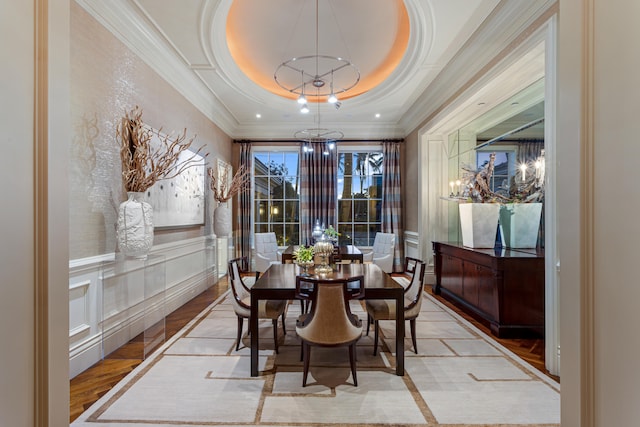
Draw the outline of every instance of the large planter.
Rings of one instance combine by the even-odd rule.
[[[500,223],[502,230],[505,246],[512,248],[535,248],[537,244],[542,208],[542,203],[511,203],[502,206],[500,210]]]
[[[495,246],[500,206],[499,204],[491,203],[460,203],[459,208],[460,220],[463,246],[473,248],[492,248]]]
[[[229,209],[226,203],[220,203],[214,211],[214,221],[213,226],[215,235],[220,238],[228,236],[231,232],[231,214]]]
[[[146,259],[150,249],[153,245],[154,232],[153,219],[153,210],[151,205],[144,200],[145,192],[127,192],[128,199],[120,204],[118,213],[117,234],[118,247],[122,253],[129,257],[140,259]]]

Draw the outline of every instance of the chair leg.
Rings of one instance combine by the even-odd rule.
[[[356,366],[356,359],[355,355],[356,351],[356,344],[354,343],[349,346],[349,353],[352,376],[354,381],[354,386],[358,385],[357,381]]]
[[[417,350],[416,331],[416,319],[411,319],[410,322],[410,326],[412,341],[414,348],[415,353],[418,354]]]
[[[303,342],[302,347],[303,345],[303,356],[304,360],[303,371],[303,387],[306,387],[307,380],[310,362],[310,345],[308,344]]]
[[[257,271],[256,272],[255,278],[256,280],[257,281],[260,275],[260,273],[261,272]]]
[[[242,331],[243,325],[243,318],[239,316],[237,316],[237,340],[236,351],[238,351],[241,340]]]
[[[377,352],[378,341],[379,337],[379,325],[378,320],[375,320],[374,323],[374,348],[373,355],[376,356]]]
[[[277,318],[272,320],[273,327],[274,341],[275,353],[278,354],[278,348],[277,329]]]
[[[283,334],[287,335],[286,334],[286,329],[285,322],[286,318],[285,313],[286,315],[286,309],[282,314],[282,322]]]
[[[370,314],[368,312],[367,314],[367,325],[366,334],[368,337],[370,326],[370,325],[372,322],[372,318]]]

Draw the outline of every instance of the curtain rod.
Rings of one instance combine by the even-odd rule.
[[[343,139],[334,142],[338,145],[343,142],[350,143],[360,143],[365,144],[375,142],[381,142],[403,143],[405,139]],[[305,143],[303,141],[295,140],[233,140],[233,143],[240,143],[263,144],[284,143],[294,145],[301,144]]]
[[[536,119],[528,123],[517,128],[507,132],[501,135],[483,143],[475,147],[475,149],[481,148],[491,144],[491,143],[500,141],[514,134],[518,133],[544,121],[544,117]]]

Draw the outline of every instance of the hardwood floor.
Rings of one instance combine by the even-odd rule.
[[[143,361],[142,356],[142,338],[141,334],[101,361],[75,377],[70,382],[70,423],[74,420],[91,405],[107,392]],[[166,339],[170,338],[179,331],[191,320],[214,301],[228,289],[228,285],[226,276],[208,289],[167,316],[165,327]],[[544,367],[544,339],[499,339],[495,338],[498,342],[542,372],[559,382],[559,378],[549,374]],[[426,290],[438,300],[470,322],[479,329],[489,335],[489,329],[441,297],[433,294],[429,285]]]

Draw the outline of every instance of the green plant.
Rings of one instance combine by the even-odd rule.
[[[335,229],[334,229],[332,225],[330,225],[324,230],[324,234],[328,237],[332,238],[336,238],[340,236],[341,234]]]
[[[312,246],[306,247],[303,245],[301,246],[300,246],[294,251],[293,255],[295,260],[297,261],[304,262],[308,262],[313,260],[314,254],[314,249]]]

